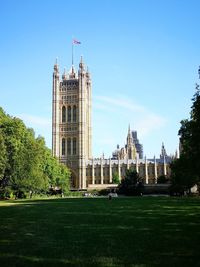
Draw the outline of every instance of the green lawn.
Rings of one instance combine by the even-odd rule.
[[[136,198],[117,198],[110,201],[106,198],[78,198],[16,201],[0,201],[0,267],[11,267],[16,266],[20,267],[43,266],[53,267],[72,266],[94,266],[98,267],[111,266],[181,266],[200,266],[200,199],[196,198],[140,197]]]

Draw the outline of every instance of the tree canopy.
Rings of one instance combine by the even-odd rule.
[[[65,166],[60,164],[51,154],[51,150],[47,148],[43,136],[36,137],[33,130],[26,127],[22,120],[8,115],[0,107],[0,185],[1,196],[11,192],[16,195],[20,192],[47,192],[50,187],[58,187],[63,191],[67,191],[69,188],[69,182],[70,172]]]
[[[180,158],[175,160],[171,165],[172,171],[172,187],[177,191],[181,191],[190,190],[191,187],[200,182],[200,92],[199,85],[196,86],[196,91],[192,99],[193,102],[191,108],[190,118],[185,120],[181,120],[181,126],[179,131],[180,141]]]
[[[141,179],[136,171],[132,169],[128,169],[124,178],[123,180],[122,178],[120,185],[119,183],[118,190],[119,194],[130,195],[141,195],[143,188],[142,179]]]

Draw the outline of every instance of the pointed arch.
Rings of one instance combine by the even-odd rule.
[[[77,118],[77,108],[74,104],[73,109],[73,122],[76,122]]]
[[[68,106],[68,122],[71,122],[71,106]]]
[[[66,121],[66,108],[64,105],[62,108],[62,123],[65,123]]]
[[[71,155],[71,138],[68,138],[67,141],[67,155]]]
[[[65,138],[62,138],[62,156],[66,155],[66,142]]]
[[[77,147],[77,145],[76,138],[73,138],[73,155],[76,155]]]

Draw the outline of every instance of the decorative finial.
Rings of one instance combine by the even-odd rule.
[[[64,72],[62,76],[62,79],[65,80],[67,79],[66,67],[64,67]]]
[[[58,57],[56,57],[56,60],[54,66],[54,72],[59,72],[58,59]]]
[[[81,56],[79,66],[80,69],[84,70],[83,56]]]

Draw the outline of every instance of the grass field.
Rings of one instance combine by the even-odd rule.
[[[53,267],[74,266],[94,266],[98,267],[111,266],[136,266],[140,267],[147,266],[200,266],[200,199],[196,198],[138,197],[139,198],[117,198],[110,201],[106,198],[78,198],[39,200],[0,201],[0,267],[11,267],[16,266],[20,267],[43,266]]]

